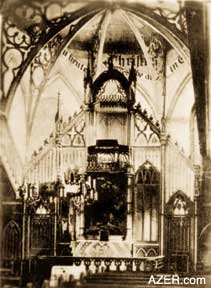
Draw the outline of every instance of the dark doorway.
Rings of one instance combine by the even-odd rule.
[[[124,173],[104,173],[103,175],[93,176],[91,177],[96,177],[96,188],[98,196],[96,200],[86,204],[85,209],[85,234],[90,235],[100,235],[101,239],[108,238],[109,235],[121,235],[123,236],[126,232],[126,188],[127,178]],[[105,234],[107,235],[105,238]]]

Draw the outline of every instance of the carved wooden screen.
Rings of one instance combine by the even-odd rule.
[[[173,217],[169,218],[168,226],[169,234],[169,248],[171,252],[171,253],[175,254],[176,253],[189,253],[190,241],[190,218],[188,217],[179,216],[177,217]]]
[[[31,220],[31,227],[30,234],[31,251],[31,255],[50,255],[52,250],[53,236],[53,220],[51,216],[47,215],[35,215]]]
[[[3,231],[3,243],[2,256],[3,260],[16,260],[20,258],[21,256],[21,231],[19,225],[13,220],[12,220],[8,222]]]
[[[166,236],[167,240],[167,245],[168,265],[170,270],[175,270],[179,272],[188,272],[189,270],[191,239],[191,219],[193,204],[187,196],[182,191],[178,191],[173,195],[168,203],[166,208],[168,220],[167,223],[167,232]]]
[[[158,241],[158,219],[159,197],[159,190],[160,176],[159,172],[155,169],[149,161],[146,161],[138,170],[136,174],[136,190],[135,209],[135,213],[136,225],[137,229],[136,236],[137,240],[144,241]]]

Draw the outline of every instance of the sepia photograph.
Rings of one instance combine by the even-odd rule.
[[[211,288],[211,0],[0,0],[0,288],[149,288],[153,287],[192,288]]]

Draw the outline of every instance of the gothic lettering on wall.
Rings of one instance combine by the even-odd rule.
[[[132,57],[128,55],[122,55],[118,54],[120,55],[114,55],[113,60],[114,66],[116,67],[125,74],[129,76],[129,70],[131,66],[132,59],[134,59],[135,63],[135,67],[137,68],[137,76],[141,79],[149,80],[152,81],[154,77],[150,74],[144,72],[143,73],[141,68],[147,66],[146,60],[143,56],[142,54]],[[185,63],[184,59],[179,55],[172,60],[171,60],[166,69],[167,77],[169,76],[176,71],[179,67]],[[66,50],[63,51],[63,55],[68,58],[71,64],[75,65],[78,69],[84,72],[85,72],[86,68],[86,65],[85,65],[78,60],[75,56],[66,49]],[[154,58],[154,62],[156,63],[156,61]],[[106,61],[103,63],[106,64]]]
[[[85,72],[86,68],[81,62],[80,64],[80,61],[75,58],[71,53],[68,52],[70,51],[64,50],[63,53],[64,56],[67,57],[68,57],[68,59],[70,62],[71,63],[75,65],[76,67],[84,72]]]

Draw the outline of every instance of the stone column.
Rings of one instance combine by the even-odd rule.
[[[26,202],[23,196],[23,211],[22,226],[22,260],[26,259],[25,258],[25,245],[26,241],[25,241],[27,236],[26,235]]]
[[[204,81],[205,85],[205,95],[206,93],[205,109],[206,133],[205,135],[207,147],[207,152],[205,157],[203,157],[204,183],[203,192],[203,207],[202,211],[203,211],[204,226],[211,225],[211,21],[210,23],[211,15],[211,1],[204,1],[204,11],[205,9],[204,16],[204,34],[205,48],[205,52],[207,52],[205,59],[206,59],[205,66],[205,77]],[[211,257],[211,244],[209,240],[211,236],[211,229],[208,229],[206,232],[207,235],[204,240],[204,243],[209,242],[209,245],[205,244],[204,246],[207,246],[207,251],[205,251],[208,260],[204,260],[204,264],[210,271],[211,265],[210,261]]]
[[[160,141],[161,143],[161,175],[160,180],[161,178],[160,185],[160,198],[159,213],[160,217],[159,222],[159,237],[160,251],[160,255],[164,255],[165,253],[165,241],[164,237],[165,233],[165,207],[166,187],[166,172],[167,174],[166,167],[166,150],[167,138],[167,134],[165,133],[161,133]]]
[[[80,214],[80,224],[79,222],[80,227],[79,230],[80,228],[79,232],[80,230],[79,234],[80,232],[79,237],[80,239],[84,239],[84,231],[85,227],[84,210],[84,203],[81,203]]]
[[[200,166],[196,165],[195,164],[194,170],[195,174],[194,193],[194,231],[194,244],[193,249],[194,253],[193,258],[194,271],[197,271],[198,265],[198,248],[199,250],[198,243],[198,222],[198,200],[200,192]]]
[[[206,46],[205,48],[208,54],[206,58],[207,61],[206,66],[206,70],[205,77],[208,78],[204,80],[207,85],[206,93],[207,91],[206,100],[206,108],[207,116],[206,114],[207,128],[207,138],[208,156],[210,161],[211,159],[211,67],[211,21],[210,23],[211,15],[211,2],[209,1],[204,1],[204,4],[206,8],[205,12],[205,29],[204,27],[205,33],[205,38]]]
[[[201,267],[210,270],[211,266],[210,262],[211,254],[211,245],[208,244],[211,233],[210,227],[211,221],[211,151],[211,68],[211,45],[210,41],[211,35],[211,25],[210,21],[211,13],[211,3],[208,1],[185,1],[189,44],[194,91],[197,123],[199,136],[200,151],[202,158],[202,162],[203,172],[200,190],[198,214],[199,244],[199,257],[202,264]]]
[[[134,179],[133,174],[129,173],[127,173],[127,217],[126,230],[127,228],[126,240],[131,241],[132,241],[133,229],[133,185]]]
[[[30,244],[31,230],[30,225],[31,227],[31,217],[29,213],[27,213],[27,231],[26,240],[27,238],[26,245],[26,252],[27,250],[26,255],[26,257],[29,258],[31,253],[30,252]]]
[[[90,119],[90,110],[88,106],[89,105],[84,105],[85,117],[85,121],[86,125],[85,128],[85,141],[87,148],[90,144],[90,136],[91,132],[90,128],[91,130]]]
[[[135,111],[131,109],[130,113],[128,115],[128,137],[127,141],[129,148],[129,164],[133,166],[134,164],[134,153],[133,149],[135,142]]]

